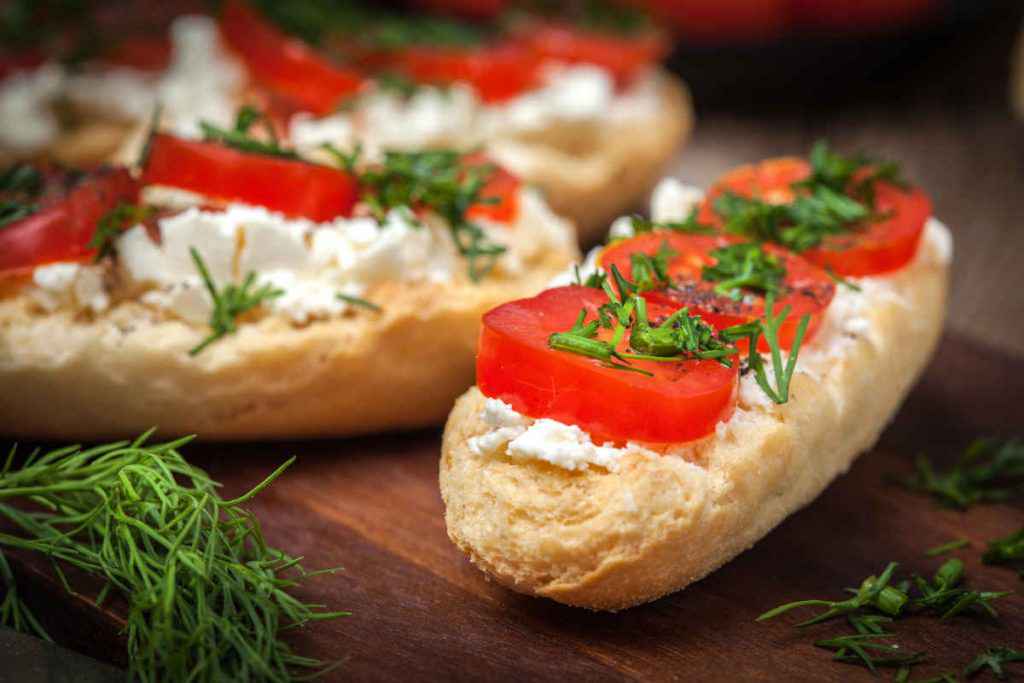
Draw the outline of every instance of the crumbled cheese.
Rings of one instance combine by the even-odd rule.
[[[571,285],[577,283],[577,275],[580,282],[584,282],[592,275],[601,271],[597,264],[604,247],[598,246],[591,249],[587,254],[581,264],[575,265],[571,265],[553,278],[547,284],[547,288],[551,288]]]
[[[34,153],[54,143],[60,131],[60,126],[52,106],[62,90],[65,75],[62,68],[55,64],[46,64],[33,70],[17,71],[0,82],[0,149],[8,150],[20,155]]]
[[[29,290],[29,294],[36,303],[46,311],[51,312],[63,307],[75,310],[88,310],[94,313],[102,312],[110,306],[110,300],[104,287],[102,267],[68,262],[59,262],[35,268],[33,272],[33,288]]]
[[[258,284],[268,283],[284,292],[264,304],[272,311],[289,317],[296,323],[341,314],[350,305],[337,298],[338,292],[360,297],[368,287],[383,281],[413,281],[446,282],[452,279],[457,265],[455,253],[445,231],[435,226],[416,224],[409,211],[391,210],[382,225],[370,218],[339,219],[321,224],[302,219],[290,219],[260,207],[232,204],[223,211],[209,211],[193,208],[160,221],[161,244],[153,242],[142,225],[132,228],[119,238],[117,249],[126,272],[133,281],[159,286],[161,290],[150,292],[145,302],[170,310],[188,321],[207,319],[212,301],[200,291],[202,285],[189,250],[195,247],[216,283],[237,282],[253,271]]]
[[[317,119],[307,114],[296,115],[290,122],[289,137],[297,148],[311,154],[326,141],[349,150],[358,142],[369,159],[377,158],[384,149],[415,149],[456,144],[463,148],[542,129],[560,122],[576,123],[609,119],[632,120],[649,116],[661,105],[657,78],[645,78],[624,92],[616,92],[612,78],[606,71],[595,66],[551,64],[546,68],[541,86],[504,102],[493,104],[483,103],[470,86],[457,84],[443,88],[423,86],[407,97],[388,92],[369,93],[359,98],[352,109]]]
[[[685,220],[693,209],[703,200],[704,193],[701,189],[687,185],[674,178],[666,177],[660,181],[652,193],[650,204],[650,212],[652,220],[658,222],[677,222]]]

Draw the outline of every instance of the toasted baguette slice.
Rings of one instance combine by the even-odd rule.
[[[279,316],[243,321],[237,330],[193,357],[188,352],[209,334],[209,328],[162,315],[133,299],[122,300],[100,315],[40,311],[25,288],[0,294],[0,434],[19,437],[92,440],[130,437],[156,425],[166,435],[198,433],[209,439],[262,439],[344,436],[441,424],[456,397],[473,382],[475,345],[483,312],[509,299],[533,295],[578,255],[567,238],[563,247],[546,249],[519,271],[486,277],[478,284],[461,279],[448,283],[384,283],[367,295],[382,308],[298,326]]]
[[[608,122],[593,127],[584,135],[572,131],[552,129],[529,140],[498,140],[488,144],[489,151],[498,161],[528,182],[538,186],[555,212],[575,221],[581,244],[591,245],[601,240],[613,219],[634,209],[643,201],[663,175],[666,165],[678,152],[693,128],[694,116],[690,95],[683,82],[660,69],[655,75],[661,106],[646,119],[634,118]]]
[[[440,482],[449,536],[481,570],[513,590],[595,610],[618,610],[649,601],[694,583],[752,545],[793,512],[808,504],[878,438],[929,360],[942,330],[951,250],[949,231],[937,221],[930,222],[915,261],[892,275],[861,280],[862,293],[841,288],[817,337],[802,350],[787,405],[770,404],[748,377],[742,380],[735,414],[706,439],[672,448],[664,455],[627,452],[615,472],[596,467],[574,472],[539,460],[512,459],[503,450],[477,455],[468,447],[469,439],[489,431],[481,416],[485,398],[475,387],[459,398],[446,426],[440,468]]]

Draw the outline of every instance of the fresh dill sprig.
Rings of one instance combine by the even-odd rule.
[[[230,129],[221,128],[204,120],[199,123],[205,141],[217,142],[231,148],[244,152],[295,160],[301,159],[296,151],[282,146],[279,141],[272,122],[264,113],[254,107],[245,105],[237,113],[234,127]],[[257,123],[261,123],[267,139],[256,138],[250,132]]]
[[[836,284],[857,292],[861,292],[862,288],[857,284],[850,280],[842,277],[837,274],[830,265],[825,265],[824,269],[828,277]]]
[[[114,592],[127,600],[126,633],[130,680],[209,682],[227,680],[291,681],[304,669],[307,674],[323,670],[322,662],[295,654],[279,637],[282,630],[344,615],[296,599],[289,591],[317,572],[306,572],[299,560],[267,544],[255,515],[241,507],[274,481],[295,459],[290,458],[247,494],[225,501],[208,475],[185,460],[179,451],[192,437],[161,444],[148,444],[149,432],[137,439],[84,449],[74,446],[30,454],[21,467],[14,467],[14,448],[0,471],[0,516],[11,531],[0,535],[0,548],[39,553],[50,559],[67,590],[73,590],[60,566],[69,566],[105,580],[95,600],[98,605]],[[8,589],[0,608],[0,623],[48,638],[42,626],[20,600],[6,559],[0,552],[0,578]]]
[[[863,665],[876,675],[878,667],[909,667],[926,660],[926,652],[906,652],[896,644],[879,642],[884,639],[891,638],[892,634],[885,633],[877,634],[865,634],[847,635],[816,641],[814,646],[835,652],[833,659],[837,661]]]
[[[210,324],[212,331],[201,343],[189,351],[189,355],[195,356],[213,343],[225,336],[236,331],[236,319],[243,314],[269,300],[282,295],[284,291],[274,288],[269,282],[254,290],[256,273],[249,272],[240,286],[231,282],[219,290],[196,247],[190,247],[190,254],[213,303]]]
[[[375,312],[379,312],[383,309],[379,305],[360,297],[355,296],[342,293],[337,293],[336,298],[349,304],[365,308]]]
[[[739,353],[735,346],[738,340],[747,339],[750,345],[748,364],[761,388],[772,401],[782,405],[789,400],[789,388],[810,316],[805,315],[799,322],[787,362],[783,363],[778,338],[779,330],[789,315],[790,307],[786,306],[777,314],[773,314],[774,296],[768,293],[763,319],[716,331],[686,307],[677,310],[658,326],[652,326],[648,319],[645,299],[637,294],[641,291],[638,285],[623,276],[616,265],[612,263],[610,279],[603,275],[598,276],[593,284],[604,290],[610,301],[599,309],[599,320],[585,324],[586,310],[581,311],[579,319],[570,331],[552,334],[547,342],[550,348],[591,357],[615,369],[628,370],[647,375],[652,374],[629,365],[628,360],[671,362],[699,359],[714,359],[728,367],[732,367],[731,357]],[[773,387],[757,346],[763,334],[770,349],[774,383]],[[602,341],[597,338],[598,326],[613,329],[612,340]],[[638,353],[618,352],[617,348],[629,331],[629,348]],[[653,274],[659,266],[653,263],[648,266]]]
[[[1024,577],[1024,526],[1021,529],[1004,537],[990,541],[982,559],[985,564],[1010,566],[1017,569],[1022,580]]]
[[[908,490],[929,495],[940,505],[963,510],[977,503],[1006,501],[1024,492],[1024,443],[1016,439],[1001,441],[993,439],[977,439],[965,450],[964,454],[954,466],[944,471],[938,471],[927,457],[920,455],[915,462],[916,472],[911,476],[898,480]]]
[[[983,651],[965,667],[963,672],[966,677],[970,678],[985,670],[991,671],[996,678],[1003,679],[1009,677],[1003,667],[1007,663],[1024,662],[1024,650],[1018,650],[1007,647],[989,647]]]
[[[37,212],[40,206],[35,202],[42,192],[44,182],[41,172],[29,164],[17,163],[10,166],[0,174],[0,230]]]
[[[964,612],[982,612],[994,618],[998,617],[998,613],[990,603],[1011,594],[1007,591],[998,592],[969,590],[961,586],[964,575],[964,563],[956,558],[951,558],[940,566],[930,583],[918,575],[913,580],[921,595],[913,600],[913,606],[930,610],[940,615],[943,620]]]
[[[875,210],[876,184],[882,181],[902,187],[907,187],[897,164],[877,161],[863,156],[845,157],[834,152],[822,140],[814,146],[810,155],[811,171],[808,177],[791,185],[797,194],[790,202],[778,204],[725,191],[713,204],[714,211],[725,221],[725,231],[758,240],[776,242],[798,253],[817,247],[829,237],[857,230],[864,223],[882,218]]]
[[[758,242],[745,242],[717,248],[708,254],[716,262],[712,265],[705,265],[702,269],[702,280],[719,283],[713,288],[717,294],[737,300],[742,298],[744,289],[758,291],[764,293],[778,293],[782,282],[786,274],[786,269],[777,256],[767,253]]]
[[[924,554],[928,557],[936,557],[958,549],[966,547],[970,545],[970,541],[965,538],[959,538],[934,547],[927,550]]]
[[[113,255],[115,251],[114,243],[123,231],[139,223],[147,220],[154,215],[156,208],[147,206],[121,203],[104,215],[97,224],[94,234],[88,243],[87,248],[96,252],[93,262],[99,262],[105,257]]]
[[[765,621],[776,617],[795,609],[806,607],[823,607],[827,609],[796,626],[804,627],[823,622],[841,616],[849,615],[870,607],[890,616],[899,616],[910,599],[907,593],[898,587],[891,585],[892,578],[898,564],[891,561],[879,575],[866,578],[858,589],[846,589],[853,593],[852,597],[842,601],[834,601],[819,599],[801,600],[781,605],[766,612],[757,617],[757,621]]]
[[[698,207],[693,207],[684,221],[657,221],[638,215],[630,216],[630,222],[634,235],[661,230],[665,230],[689,234],[713,234],[717,232],[715,226],[700,223],[698,219]]]
[[[631,253],[631,270],[633,291],[643,292],[669,286],[671,282],[668,272],[669,261],[677,254],[665,240],[654,255],[637,252]]]
[[[845,193],[865,203],[869,208],[874,209],[875,203],[875,186],[877,182],[884,181],[899,187],[907,187],[907,182],[902,176],[900,166],[895,162],[880,161],[861,154],[845,156],[833,151],[825,140],[819,140],[814,145],[809,156],[811,172],[808,178],[798,182],[793,186],[811,189],[824,186],[838,193]]]
[[[488,273],[507,248],[491,241],[481,227],[466,216],[472,206],[495,201],[481,194],[496,168],[490,164],[472,165],[465,163],[465,155],[453,150],[387,151],[382,162],[358,171],[359,149],[350,154],[332,148],[325,148],[336,157],[342,168],[356,175],[361,189],[361,199],[376,219],[383,221],[390,210],[396,208],[426,208],[440,216],[447,224],[458,252],[468,261],[470,279],[476,282]]]

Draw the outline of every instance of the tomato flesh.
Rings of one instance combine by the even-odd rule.
[[[257,205],[294,217],[303,217],[319,222],[350,215],[358,199],[358,183],[352,175],[340,170],[308,162],[241,152],[215,143],[186,140],[163,134],[157,134],[152,137],[150,151],[142,176],[143,185],[164,185],[192,191],[214,199],[234,201]]]
[[[880,180],[875,186],[876,212],[884,218],[854,228],[846,234],[827,236],[819,246],[801,253],[802,257],[821,267],[828,267],[840,276],[860,277],[883,274],[904,267],[915,255],[926,222],[933,212],[930,199],[918,188],[904,189]],[[713,185],[699,209],[698,220],[705,224],[721,226],[723,221],[714,208],[714,201],[727,191],[743,196],[759,198],[771,203],[781,204],[791,202],[798,194],[791,185],[808,177],[811,172],[810,164],[801,159],[787,157],[767,160],[755,165],[744,165],[726,174]]]
[[[667,270],[672,283],[670,287],[644,293],[646,299],[680,308],[684,306],[717,329],[745,323],[764,317],[766,299],[760,292],[747,292],[739,302],[715,291],[716,282],[703,281],[702,267],[714,265],[716,261],[710,254],[716,249],[744,242],[731,236],[690,235],[667,231],[655,231],[615,243],[604,250],[599,263],[608,272],[613,264],[628,279],[633,280],[631,258],[635,252],[654,256],[665,244],[676,253],[669,262]],[[762,246],[766,253],[776,256],[786,270],[773,310],[776,315],[787,305],[791,310],[779,330],[779,346],[788,350],[793,344],[800,320],[805,314],[810,317],[804,340],[813,338],[835,293],[835,286],[825,271],[784,249],[770,244]],[[767,341],[762,336],[758,350],[769,351]],[[738,345],[744,350],[746,341]]]
[[[481,190],[480,197],[488,202],[475,204],[468,208],[466,215],[470,220],[483,219],[508,224],[515,222],[519,212],[519,194],[522,184],[520,179],[503,168],[495,166],[493,171],[488,181]],[[464,163],[471,165],[487,162],[485,158],[472,155],[464,159]]]
[[[548,339],[552,333],[569,331],[583,307],[588,310],[588,320],[594,320],[598,307],[608,301],[605,293],[591,288],[572,286],[549,289],[534,298],[509,302],[484,315],[477,360],[477,384],[484,395],[505,401],[522,414],[535,418],[548,418],[575,425],[590,433],[596,443],[610,442],[621,444],[633,440],[648,443],[679,443],[700,438],[714,431],[716,423],[729,418],[734,407],[739,363],[730,368],[710,359],[675,362],[631,361],[632,366],[653,373],[654,377],[604,366],[599,360],[549,348]],[[652,302],[648,308],[652,324],[664,319],[678,308]],[[601,330],[601,338],[607,338],[611,331]]]
[[[538,85],[541,60],[531,49],[510,40],[493,45],[471,48],[414,47],[403,51],[394,57],[394,67],[420,83],[445,85],[455,83],[464,83],[470,85],[484,102],[493,103],[508,100]]]
[[[229,0],[224,6],[220,22],[221,31],[227,44],[239,55],[255,79],[268,88],[294,100],[308,111],[321,115],[333,112],[345,99],[358,91],[364,80],[359,72],[335,64],[315,51],[300,40],[286,35],[239,0]]]
[[[647,68],[665,56],[667,52],[667,44],[661,35],[652,32],[638,37],[620,37],[608,34],[584,31],[570,26],[554,24],[530,28],[523,38],[542,59],[573,64],[590,64],[598,66],[610,73],[619,87],[626,86]]]
[[[95,252],[88,247],[100,219],[120,203],[136,203],[138,195],[138,185],[126,169],[100,169],[80,180],[69,189],[49,190],[37,202],[40,207],[37,212],[0,229],[0,273],[10,274],[23,272],[39,265],[60,261],[83,261],[93,257]]]

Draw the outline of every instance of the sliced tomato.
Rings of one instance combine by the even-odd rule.
[[[108,65],[128,67],[145,71],[161,71],[167,68],[170,62],[172,53],[172,46],[168,33],[164,31],[145,36],[132,36],[121,38],[111,44],[101,55],[100,60]]]
[[[508,8],[510,4],[509,0],[416,0],[414,4],[427,10],[457,15],[477,19],[492,19],[497,17]]]
[[[350,214],[358,199],[358,183],[354,177],[343,171],[314,163],[241,152],[216,143],[186,140],[163,134],[153,135],[148,158],[142,174],[142,184],[147,185],[164,185],[192,191],[214,199],[237,201],[260,206],[291,216],[323,221]]]
[[[311,112],[322,115],[332,112],[347,98],[359,90],[363,82],[362,75],[356,70],[335,64],[300,40],[289,36],[261,17],[252,9],[239,0],[228,0],[224,5],[220,21],[221,32],[226,42],[242,59],[254,79],[264,86],[295,101]]]
[[[504,41],[496,44],[469,48],[435,47],[415,46],[402,51],[391,58],[393,67],[420,83],[445,85],[455,83],[464,83],[473,87],[483,101],[490,103],[508,100],[538,85],[541,59],[531,48],[513,41]]]
[[[489,200],[485,203],[475,204],[468,209],[466,214],[469,219],[484,219],[507,224],[514,222],[518,215],[519,209],[519,194],[522,184],[519,178],[502,167],[496,165],[488,181],[481,190],[480,198]],[[464,158],[464,162],[469,166],[494,163],[482,155],[471,155]]]
[[[613,264],[628,279],[633,280],[631,259],[634,252],[654,256],[665,244],[675,253],[668,265],[668,275],[672,282],[670,287],[644,293],[646,299],[680,308],[685,306],[717,330],[763,318],[765,311],[765,297],[760,292],[748,292],[738,301],[715,291],[717,283],[702,280],[703,267],[717,263],[711,253],[716,249],[743,242],[743,240],[728,236],[688,235],[669,231],[655,231],[615,243],[601,252],[600,263],[603,269],[610,270]],[[779,345],[784,349],[791,348],[801,317],[810,316],[805,339],[810,340],[820,326],[825,312],[835,293],[835,285],[825,271],[802,258],[778,246],[767,244],[762,249],[778,258],[786,271],[772,312],[777,314],[788,305],[791,311],[779,330]],[[769,351],[768,343],[762,337],[758,349]]]
[[[788,25],[789,0],[643,0],[642,4],[646,6],[657,15],[672,23],[679,34],[686,39],[693,42],[711,44],[756,42],[777,38],[784,33]]]
[[[634,367],[649,371],[653,376],[606,367],[598,360],[549,348],[548,339],[552,333],[569,331],[583,307],[588,310],[588,321],[596,318],[598,307],[608,300],[602,292],[591,288],[571,286],[548,290],[533,298],[514,301],[493,309],[484,316],[477,360],[477,384],[484,395],[505,401],[518,411],[533,418],[549,418],[578,426],[589,433],[597,444],[610,441],[620,445],[631,440],[653,443],[678,443],[700,438],[712,432],[718,422],[729,418],[734,406],[739,363],[730,368],[712,360],[673,362],[633,361]],[[679,307],[650,303],[649,312],[652,322],[664,320]],[[601,336],[606,339],[611,332],[602,329]]]
[[[0,79],[3,79],[19,71],[26,71],[33,70],[42,65],[47,60],[42,53],[34,51],[27,51],[15,54],[0,54]]]
[[[47,183],[48,189],[38,201],[39,210],[31,215],[0,228],[0,273],[10,274],[27,270],[39,265],[59,261],[82,261],[91,258],[95,252],[88,247],[100,219],[120,203],[136,203],[138,195],[138,185],[126,169],[107,168],[96,171],[76,180],[50,177]]]
[[[592,31],[586,31],[569,25],[551,24],[542,26],[532,26],[524,32],[523,39],[542,59],[573,64],[593,64],[609,72],[620,87],[627,85],[640,73],[663,58],[668,53],[668,45],[663,36],[653,31],[636,36],[625,37]]]
[[[904,189],[885,182],[877,182],[876,187],[876,213],[884,217],[857,227],[847,233],[826,238],[820,246],[802,253],[804,258],[822,267],[828,267],[838,275],[856,277],[882,274],[901,268],[911,260],[916,252],[926,222],[932,213],[932,205],[928,197],[918,188]],[[809,176],[810,164],[802,159],[788,157],[768,160],[755,165],[742,166],[726,174],[714,184],[701,206],[698,219],[706,224],[721,225],[723,220],[714,210],[714,201],[726,191],[749,197],[757,197],[772,203],[782,204],[792,201],[798,193],[791,185]]]

